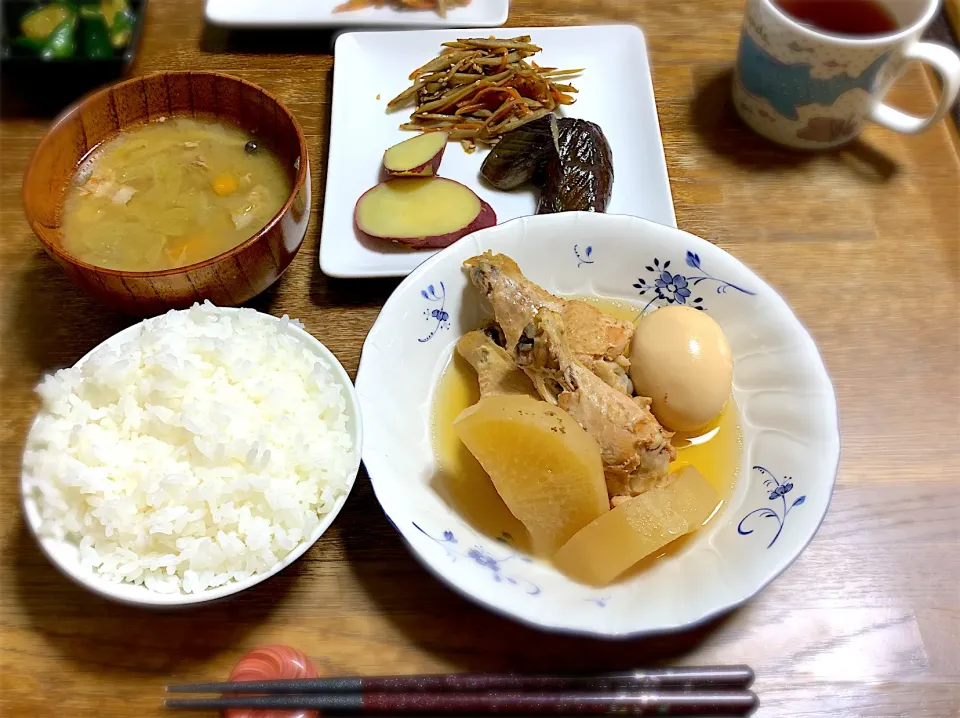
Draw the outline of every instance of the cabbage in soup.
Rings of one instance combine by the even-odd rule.
[[[82,165],[65,198],[61,221],[63,248],[76,258],[99,267],[129,271],[156,271],[184,266],[209,259],[244,242],[267,224],[283,206],[291,191],[291,180],[277,156],[240,129],[214,120],[174,118],[128,131],[107,142]]]

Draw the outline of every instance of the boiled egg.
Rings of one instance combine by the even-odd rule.
[[[656,310],[641,319],[633,336],[630,357],[631,363],[630,374],[636,393],[652,399],[651,411],[663,425],[676,431],[691,433],[705,427],[720,414],[731,392],[733,365],[731,350],[723,330],[706,312],[683,306],[673,305]]]

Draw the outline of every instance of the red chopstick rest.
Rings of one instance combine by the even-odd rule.
[[[312,678],[318,677],[318,673],[310,658],[295,648],[283,645],[269,645],[254,649],[239,660],[230,675],[230,682],[243,681]],[[224,718],[319,718],[319,711],[301,709],[290,710],[227,709]]]

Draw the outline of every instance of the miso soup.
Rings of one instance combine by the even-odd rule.
[[[83,163],[67,192],[62,212],[61,228],[64,249],[79,260],[105,268],[130,271],[153,271],[175,268],[206,260],[241,244],[265,226],[280,210],[291,192],[291,178],[275,154],[242,130],[212,119],[172,118],[128,131],[109,141]]]

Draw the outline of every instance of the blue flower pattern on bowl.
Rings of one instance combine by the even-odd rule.
[[[503,565],[514,560],[530,563],[530,559],[512,549],[512,537],[506,533],[496,539],[509,553],[502,558],[497,558],[481,546],[475,545],[465,550],[461,548],[458,540],[452,531],[445,530],[439,538],[430,534],[416,523],[412,522],[415,528],[434,542],[443,547],[448,557],[454,562],[459,558],[467,558],[479,566],[489,570],[493,581],[519,587],[529,595],[536,596],[541,595],[541,589],[536,585],[528,580],[510,575],[504,571]]]
[[[768,470],[761,466],[754,466],[753,469],[766,476],[763,482],[767,492],[769,501],[775,501],[780,500],[782,505],[782,513],[775,508],[767,507],[761,507],[750,512],[738,523],[738,533],[742,535],[748,535],[753,533],[754,529],[744,529],[745,522],[755,515],[762,518],[772,518],[776,520],[778,527],[776,532],[767,547],[772,547],[782,531],[787,516],[793,508],[802,505],[807,497],[803,495],[797,497],[788,507],[786,499],[786,495],[792,491],[794,487],[792,477],[784,477],[782,482]]]
[[[591,258],[593,251],[593,246],[587,245],[582,253],[579,249],[579,245],[574,244],[573,249],[575,256],[578,261],[578,268],[587,265],[592,264],[596,261]]]
[[[434,304],[439,303],[439,307],[427,308],[423,313],[428,322],[434,324],[432,329],[427,336],[417,339],[421,344],[429,341],[442,329],[449,329],[449,314],[445,309],[445,287],[443,282],[439,282],[440,290],[438,294],[435,287],[432,283],[425,289],[420,292],[421,296],[426,300]]]
[[[632,286],[637,289],[640,296],[645,296],[651,291],[654,295],[643,308],[644,312],[658,301],[664,301],[668,304],[687,305],[699,310],[705,310],[702,296],[694,296],[691,287],[695,287],[704,282],[717,282],[716,290],[718,294],[726,293],[730,288],[750,296],[756,296],[754,292],[709,274],[701,265],[701,260],[698,254],[687,250],[685,261],[687,266],[701,273],[686,275],[670,271],[671,259],[661,263],[660,258],[654,258],[652,263],[644,268],[654,276],[648,279],[640,278]]]

